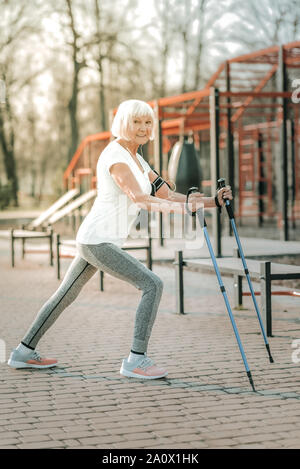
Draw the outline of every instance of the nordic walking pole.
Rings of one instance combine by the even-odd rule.
[[[203,230],[205,238],[210,254],[214,267],[218,280],[221,291],[224,299],[231,322],[242,357],[248,378],[254,392],[255,392],[254,384],[251,373],[241,341],[228,299],[227,295],[220,273],[216,260],[216,259],[209,237],[207,229],[207,225],[204,216],[203,210],[199,209],[194,213],[189,210],[188,205],[188,198],[191,193],[200,191],[197,187],[193,187],[188,190],[187,195],[187,201],[186,208],[188,213],[193,216],[197,214],[199,221],[200,225]]]
[[[245,258],[240,240],[235,223],[234,214],[229,200],[225,198],[225,204],[226,208],[234,233],[238,247],[239,252],[243,265],[245,273],[247,279],[251,294],[252,298],[260,325],[265,344],[269,356],[269,360],[272,364],[274,361],[271,355],[270,348],[266,335],[265,331],[261,317],[253,288]],[[226,186],[224,177],[218,180],[218,189]]]

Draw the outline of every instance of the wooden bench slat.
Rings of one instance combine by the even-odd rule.
[[[144,249],[148,246],[146,246],[144,240],[140,241],[136,242],[138,243],[128,242],[126,242],[123,247],[125,249]],[[74,239],[72,240],[60,240],[60,245],[62,245],[76,247],[76,240]]]
[[[235,258],[217,258],[217,262],[218,266],[222,272],[234,274],[239,275],[244,275],[244,268],[241,259]],[[271,263],[271,275],[277,275],[300,274],[300,266],[283,264],[275,263]],[[211,271],[215,270],[211,259],[183,259],[185,267],[200,267],[207,270]],[[262,262],[260,261],[250,259],[246,259],[246,263],[249,271],[250,276],[254,277],[259,278],[261,274],[260,268]]]
[[[295,265],[283,264],[275,263],[271,263],[271,274],[282,274],[286,273],[287,274],[291,273],[292,274],[297,273],[295,274],[300,273],[300,266]]]
[[[13,231],[13,237],[16,238],[42,238],[49,237],[51,233],[47,232],[42,232],[23,230],[17,230],[17,229]]]
[[[244,275],[244,268],[241,259],[231,258],[217,258],[217,264],[220,270],[225,273],[229,273],[239,275]],[[185,260],[184,258],[184,265],[188,267],[195,266],[211,271],[214,271],[214,267],[211,259],[195,259],[193,260],[189,259]],[[247,260],[248,268],[250,273],[256,277],[260,277],[260,262],[252,260]]]

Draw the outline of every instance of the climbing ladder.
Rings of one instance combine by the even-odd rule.
[[[246,217],[255,216],[259,218],[260,225],[263,221],[264,217],[274,217],[273,190],[272,147],[271,147],[274,129],[269,125],[264,126],[254,125],[249,126],[239,127],[238,136],[239,160],[239,207],[237,217]]]
[[[295,118],[292,125],[293,127],[292,133],[292,137],[293,151],[292,150],[293,166],[294,170],[292,176],[292,220],[295,225],[296,220],[300,218],[300,127],[299,112],[299,108],[295,106],[294,109],[295,114]]]

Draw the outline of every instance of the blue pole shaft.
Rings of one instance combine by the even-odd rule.
[[[210,241],[206,226],[203,227],[204,234],[206,241],[211,257],[221,290],[223,295],[226,306],[234,331],[238,344],[242,357],[247,373],[250,371],[248,363],[246,357],[235,322],[231,309],[228,299],[227,294],[224,287],[219,270],[213,250]]]
[[[256,299],[249,273],[246,273],[246,276],[251,294],[255,308],[260,325],[264,340],[267,345],[269,343],[268,342],[264,327]],[[231,223],[235,236],[240,254],[244,269],[248,271],[248,269],[243,251],[237,231],[234,219],[231,219]]]
[[[252,298],[255,308],[266,347],[269,357],[270,362],[273,363],[274,361],[272,356],[267,338],[262,320],[259,310],[252,284],[249,273],[242,247],[236,227],[234,216],[233,212],[230,205],[230,201],[228,199],[225,201],[227,210],[229,216],[236,240],[246,276],[250,290]]]

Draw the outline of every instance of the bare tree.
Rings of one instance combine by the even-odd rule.
[[[4,165],[6,173],[7,181],[11,186],[12,196],[14,201],[14,205],[18,207],[18,188],[19,186],[17,173],[16,168],[16,161],[14,148],[15,138],[13,127],[13,120],[9,97],[8,93],[7,91],[4,111],[0,106],[0,140],[4,161]],[[5,81],[6,76],[2,71],[2,76]]]
[[[228,3],[227,12],[231,13],[232,20],[230,26],[226,26],[228,34],[228,40],[235,42],[240,45],[243,49],[254,50],[265,48],[269,46],[295,41],[299,37],[300,27],[300,5],[298,0],[264,0],[264,2],[257,0],[250,0],[246,2],[239,0],[232,0]]]
[[[36,193],[37,173],[38,173],[37,168],[37,162],[35,157],[37,148],[36,127],[36,116],[34,110],[35,109],[31,109],[27,117],[29,122],[28,129],[28,135],[31,141],[30,162],[31,185],[31,198],[35,198]]]
[[[99,94],[100,102],[101,122],[101,126],[102,130],[106,130],[107,126],[106,117],[105,92],[104,77],[104,62],[106,55],[102,53],[101,46],[101,16],[99,2],[98,0],[94,0],[95,10],[96,33],[96,37],[98,44],[98,51],[97,62],[99,73],[100,80],[99,81]]]
[[[111,8],[111,2],[107,0],[93,0],[93,8],[89,10],[93,18],[93,26],[94,32],[85,40],[85,55],[90,58],[86,61],[89,68],[97,71],[100,80],[94,85],[98,91],[100,114],[100,128],[103,130],[107,129],[108,119],[108,109],[110,104],[115,105],[122,95],[128,95],[132,93],[139,93],[143,86],[143,64],[139,57],[139,49],[136,45],[137,40],[132,38],[132,34],[139,34],[142,30],[135,23],[135,8],[138,0],[114,1],[115,12]]]
[[[215,51],[219,28],[218,22],[222,20],[225,10],[226,1],[222,0],[187,0],[181,5],[182,13],[179,17],[181,20],[181,25],[179,29],[182,38],[183,62],[182,85],[182,92],[193,89],[199,89],[199,87],[204,85],[213,68],[217,66],[216,60],[211,60],[211,57]],[[226,57],[228,50],[226,43],[226,35],[223,39],[223,47],[217,46],[222,57]]]
[[[0,0],[0,9],[3,14],[1,20],[0,53],[0,79],[4,81],[6,90],[4,103],[0,107],[0,145],[2,152],[7,181],[11,186],[14,205],[18,207],[18,190],[19,186],[17,170],[15,145],[16,137],[15,127],[16,123],[13,101],[15,102],[19,94],[26,85],[36,76],[42,71],[39,70],[33,73],[26,73],[23,75],[16,73],[15,67],[18,62],[18,46],[31,35],[39,30],[37,21],[32,21],[32,8],[34,8],[34,3],[28,4],[28,2],[22,0],[17,4],[11,0]]]
[[[71,97],[68,104],[69,113],[71,130],[71,134],[69,151],[68,156],[68,161],[70,161],[74,154],[77,148],[79,140],[79,135],[77,117],[78,94],[79,90],[79,75],[81,70],[86,64],[84,59],[80,58],[80,49],[79,45],[80,35],[76,27],[74,16],[74,9],[72,0],[65,0],[66,4],[66,10],[69,22],[69,26],[71,34],[71,41],[69,42],[72,52],[73,71],[72,84],[72,90]]]
[[[182,45],[183,60],[182,75],[182,85],[181,92],[184,93],[188,90],[188,82],[190,58],[189,48],[190,40],[191,29],[191,25],[193,21],[192,12],[192,7],[191,0],[181,0],[178,5],[179,10],[179,14],[178,16],[181,20],[179,24],[178,32],[181,37]]]
[[[162,64],[160,73],[162,86],[157,89],[161,91],[160,95],[165,95],[169,78],[168,63],[175,60],[179,64],[178,71],[181,75],[181,83],[179,87],[180,92],[196,89],[203,85],[217,65],[217,59],[211,60],[212,52],[218,51],[221,58],[228,56],[228,48],[226,44],[227,37],[223,34],[222,45],[218,44],[219,34],[219,24],[226,9],[226,0],[154,0],[157,16],[155,20],[157,29],[160,35],[160,44],[157,49],[159,54],[160,60],[155,59]]]
[[[160,30],[160,43],[157,47],[158,54],[161,65],[161,71],[159,75],[159,84],[157,88],[157,91],[160,96],[165,96],[167,91],[168,68],[168,64],[172,48],[172,37],[174,36],[175,30],[172,23],[173,10],[174,2],[171,0],[166,0],[162,3],[161,0],[155,0],[155,7],[157,15],[157,25]]]
[[[201,68],[201,64],[204,46],[205,34],[205,30],[211,25],[212,21],[210,20],[206,21],[207,10],[209,5],[208,4],[209,0],[198,0],[198,4],[195,10],[195,18],[197,27],[195,36],[195,50],[194,65],[194,83],[193,87],[195,90],[199,88],[202,83],[203,79],[203,74]]]

